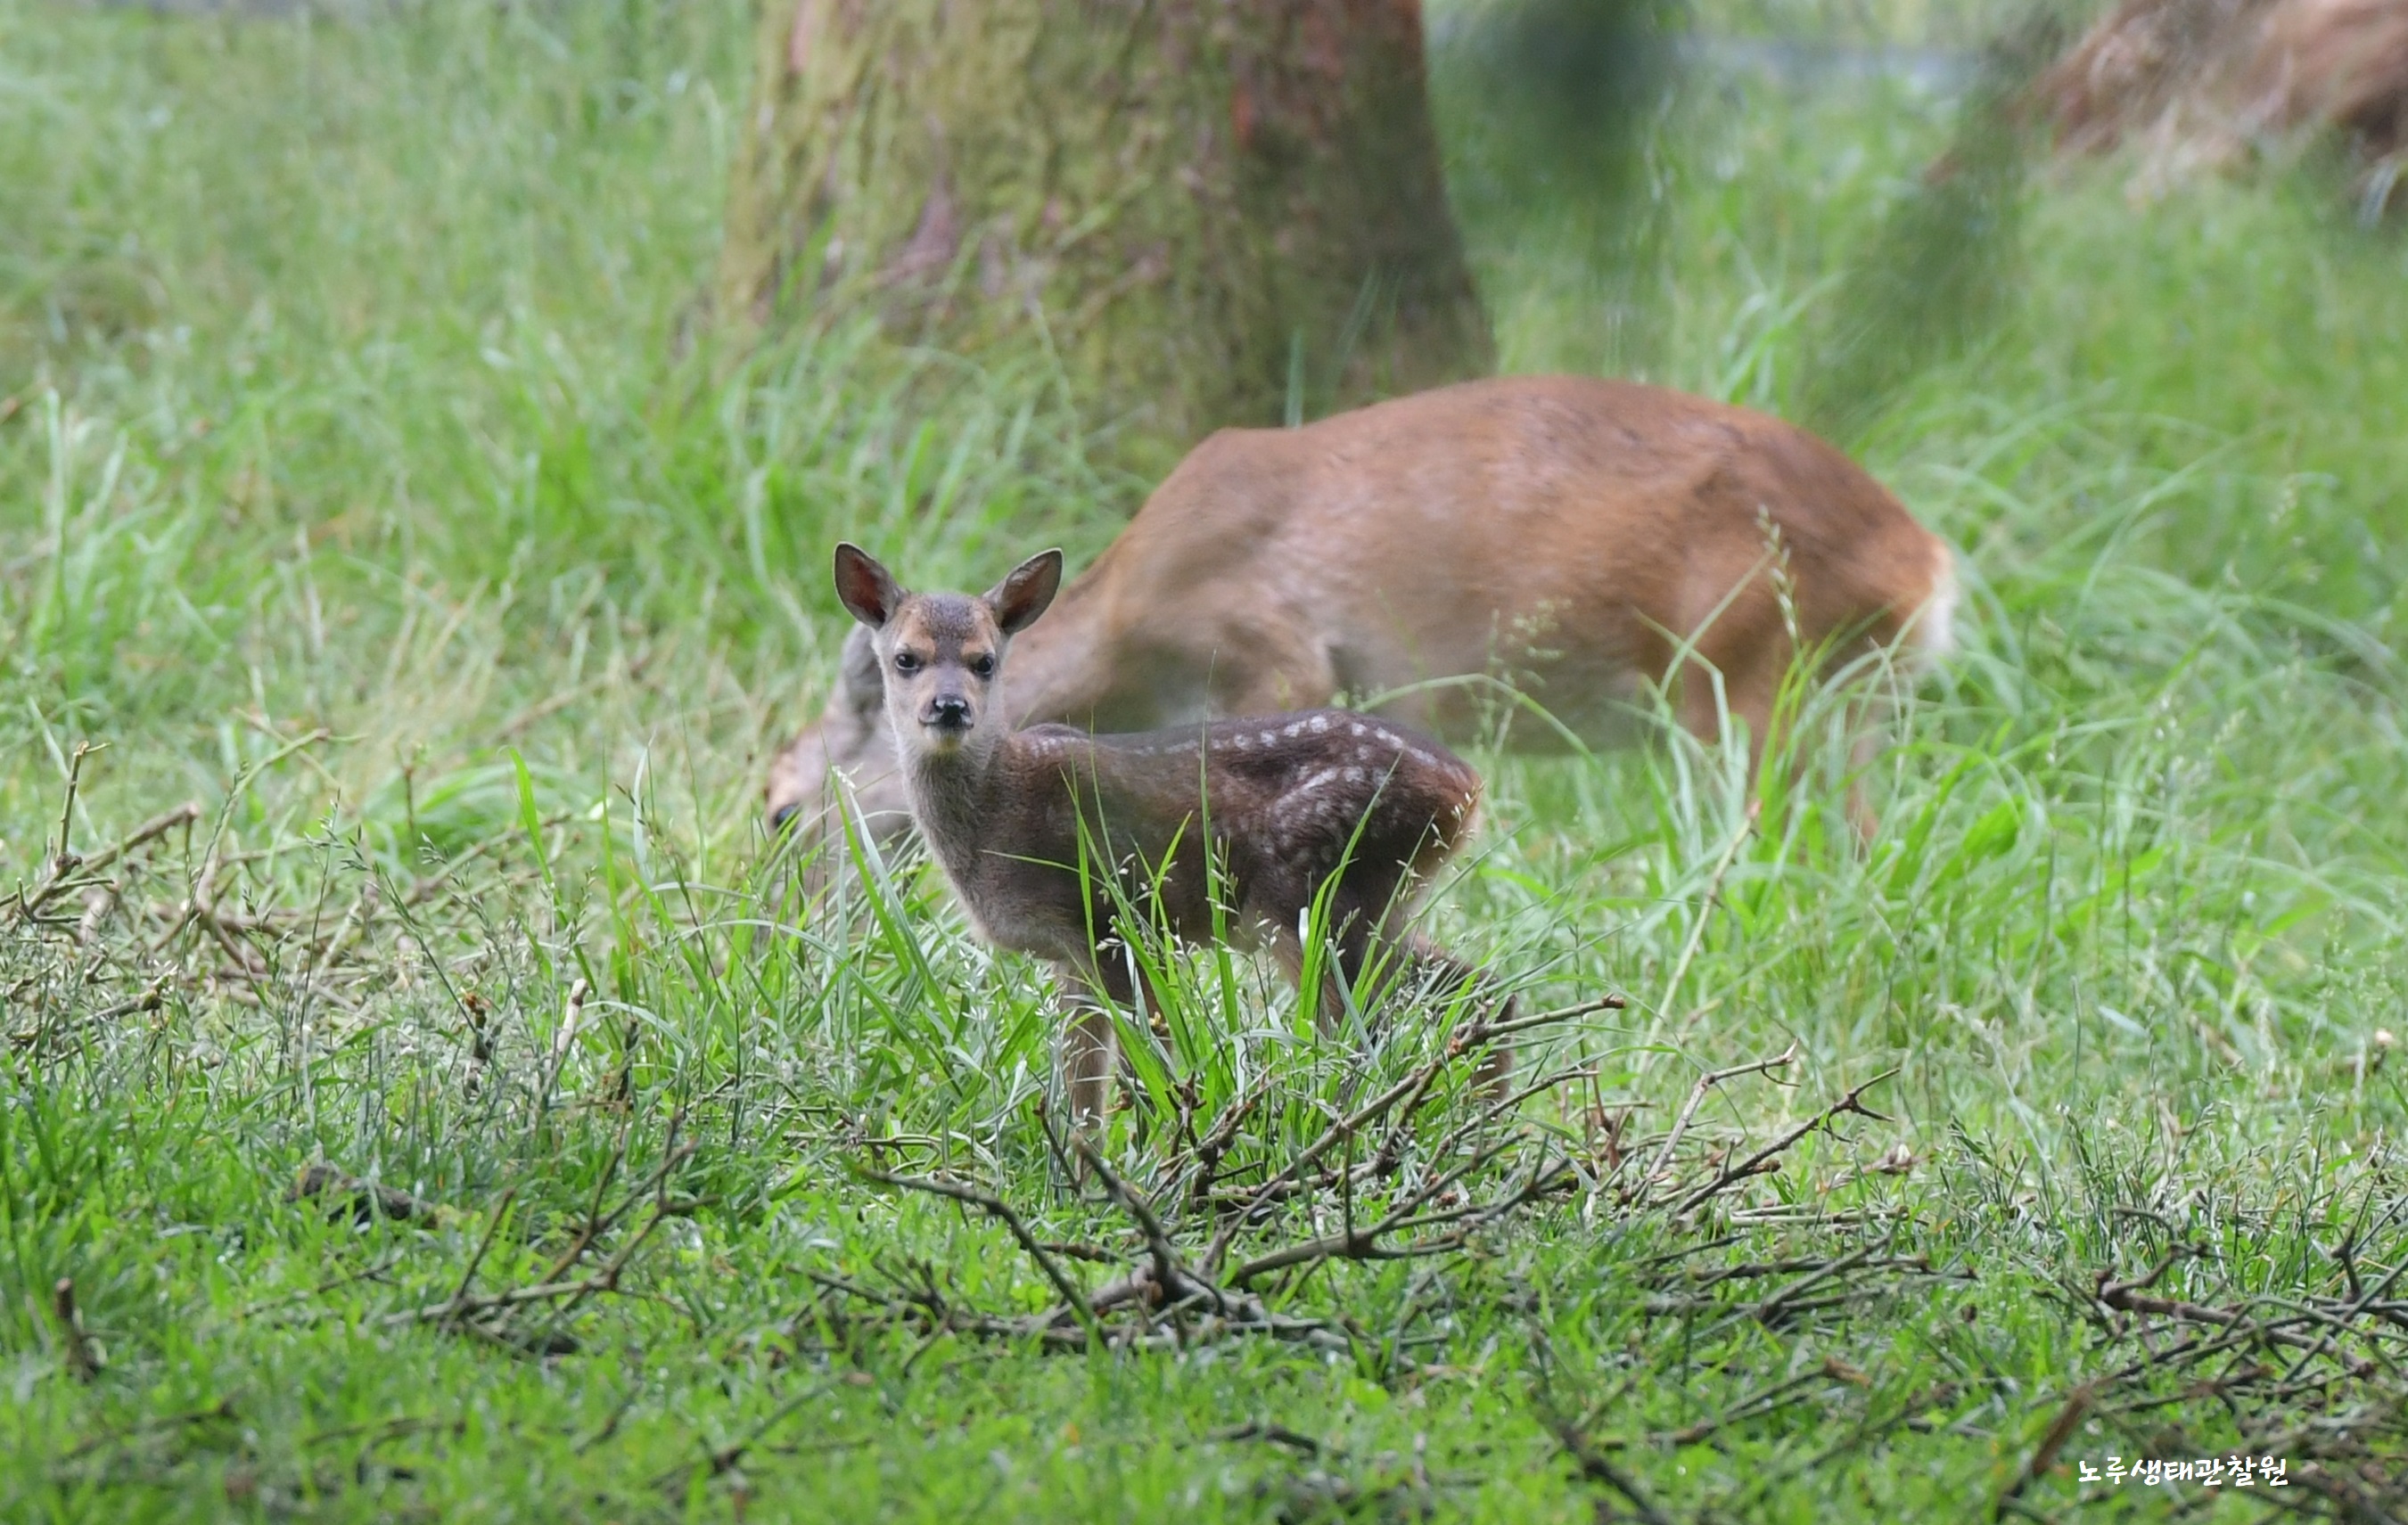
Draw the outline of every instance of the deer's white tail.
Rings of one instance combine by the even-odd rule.
[[[1960,593],[1953,553],[1935,537],[1930,544],[1934,568],[1926,600],[1913,617],[1907,634],[1912,671],[1920,674],[1934,670],[1956,650],[1955,622]]]

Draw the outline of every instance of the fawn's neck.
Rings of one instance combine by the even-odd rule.
[[[925,840],[958,889],[964,887],[984,850],[999,846],[1008,853],[1011,848],[987,840],[1006,814],[999,786],[1003,738],[977,738],[947,754],[917,749],[907,750],[903,771],[913,812]]]

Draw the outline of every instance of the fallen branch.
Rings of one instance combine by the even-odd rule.
[[[365,1223],[378,1218],[402,1221],[438,1222],[452,1215],[450,1210],[414,1196],[399,1189],[352,1176],[334,1166],[321,1162],[307,1166],[286,1193],[286,1200],[295,1202],[331,1196],[337,1208],[349,1207],[356,1221]]]
[[[1844,1097],[1735,1165],[1726,1165],[1713,1179],[1686,1195],[1672,1210],[1673,1217],[1685,1216],[1735,1182],[1777,1167],[1778,1157],[1801,1139],[1843,1114],[1853,1114],[1885,1122],[1890,1119],[1861,1105],[1864,1092],[1896,1076],[1899,1070],[1895,1066],[1852,1089]]]
[[[84,1329],[72,1279],[62,1277],[54,1283],[52,1307],[60,1331],[69,1372],[79,1382],[89,1384],[97,1378],[104,1369],[104,1361]]]
[[[855,1172],[864,1178],[897,1188],[940,1196],[978,1208],[1003,1224],[1022,1248],[1033,1259],[1084,1330],[1096,1333],[1096,1317],[1082,1291],[1029,1230],[1016,1212],[991,1192],[932,1177],[907,1176],[856,1165]]]
[[[1727,1080],[1784,1068],[1794,1062],[1798,1048],[1794,1041],[1787,1049],[1776,1057],[1708,1073],[1698,1081],[1677,1115],[1657,1154],[1654,1164],[1641,1178],[1638,1190],[1641,1200],[1655,1182],[1663,1178],[1669,1170],[1673,1152],[1709,1091]]]

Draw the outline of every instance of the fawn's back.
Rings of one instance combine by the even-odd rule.
[[[922,825],[974,917],[996,941],[1054,959],[1081,957],[1093,930],[1115,928],[1125,903],[1190,941],[1219,937],[1246,948],[1293,933],[1294,917],[1331,880],[1330,918],[1383,924],[1470,834],[1482,787],[1476,772],[1429,739],[1377,718],[1327,708],[1125,735],[1092,736],[1061,724],[1014,733],[998,748],[994,790],[957,820],[941,811]]]

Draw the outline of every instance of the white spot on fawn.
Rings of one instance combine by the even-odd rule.
[[[1308,723],[1310,730],[1316,734],[1326,733],[1328,729],[1328,721],[1326,717],[1316,716],[1312,718]]]
[[[1288,738],[1295,738],[1302,734],[1303,727],[1301,722],[1288,724],[1282,734]]]
[[[1268,730],[1260,734],[1259,739],[1262,744],[1268,747],[1273,745],[1277,739],[1276,734]]]
[[[1353,783],[1358,783],[1364,780],[1365,771],[1360,766],[1349,766],[1343,770],[1343,776],[1346,781]]]
[[[1366,735],[1366,728],[1360,721],[1350,723],[1350,732],[1353,736],[1360,737]]]

